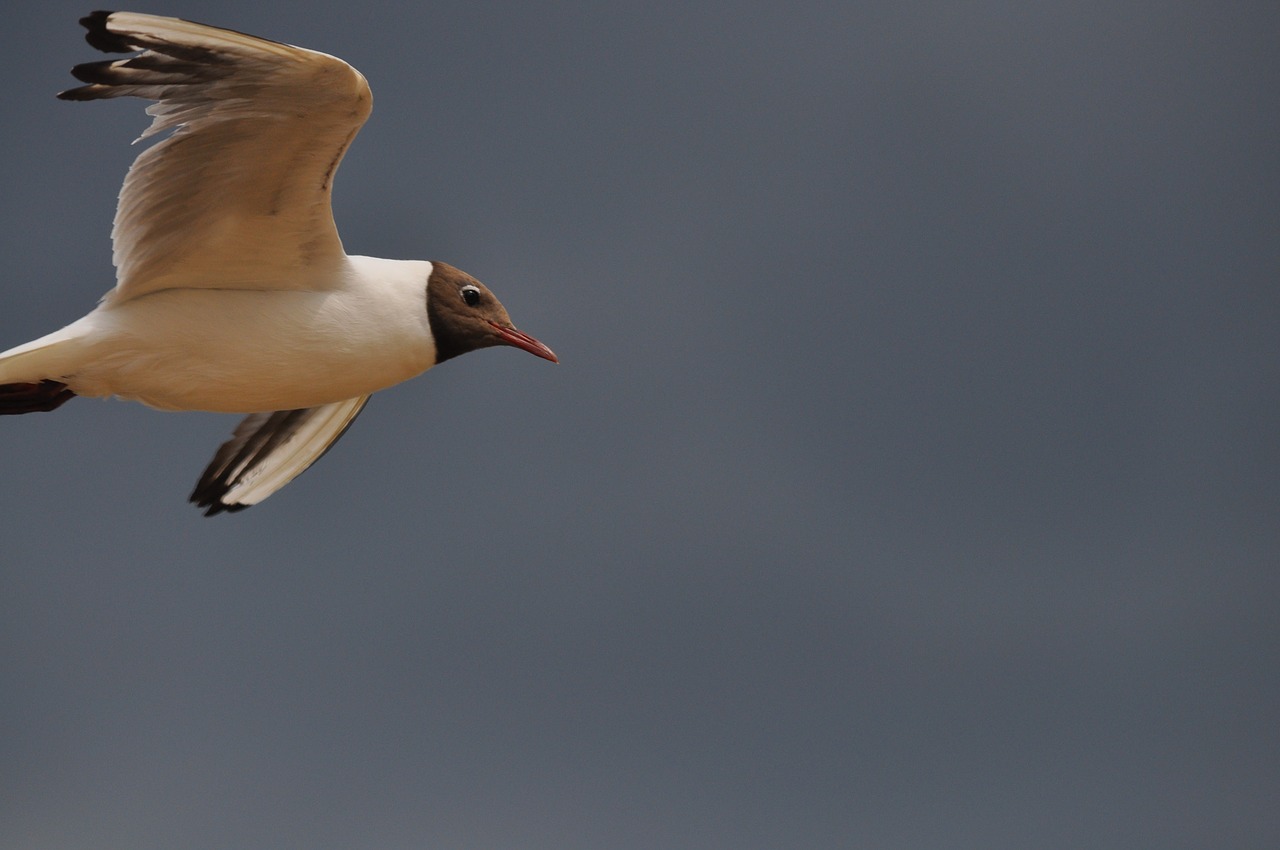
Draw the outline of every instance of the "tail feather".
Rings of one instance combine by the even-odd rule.
[[[0,353],[0,416],[53,410],[77,394],[61,378],[75,373],[84,354],[81,343],[86,324],[81,320],[50,334]]]
[[[0,415],[12,415],[36,412],[45,412],[54,410],[76,395],[66,384],[51,380],[43,380],[37,383],[13,383],[0,385]]]

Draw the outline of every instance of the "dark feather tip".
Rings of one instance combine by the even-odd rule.
[[[80,19],[80,24],[86,28],[86,41],[95,48],[103,52],[122,53],[134,52],[135,48],[123,37],[118,34],[110,32],[107,28],[108,19],[112,12],[106,11],[95,11]]]
[[[76,395],[65,384],[51,380],[43,380],[35,383],[15,383],[0,385],[0,415],[9,415],[52,411]]]
[[[74,66],[71,70],[72,76],[84,83],[114,84],[120,81],[120,73],[112,68],[116,60],[106,60],[97,62],[85,63]]]
[[[91,86],[84,86],[59,92],[56,96],[59,99],[71,101],[85,101],[99,98],[101,96],[94,91],[95,87]]]
[[[188,501],[203,511],[206,517],[213,516],[223,513],[232,513],[247,509],[251,505],[243,504],[226,504],[221,501],[221,497],[227,493],[230,488],[223,482],[202,480],[189,497]]]
[[[190,500],[199,508],[205,508],[203,516],[210,517],[223,513],[235,513],[247,509],[251,505],[241,504],[224,504],[219,501],[207,502],[198,502],[194,499]]]

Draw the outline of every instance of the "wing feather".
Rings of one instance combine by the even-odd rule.
[[[232,438],[221,446],[203,473],[189,499],[208,516],[242,510],[263,500],[298,476],[324,455],[354,421],[369,399],[368,395],[313,408],[250,414],[235,428]]]
[[[371,111],[371,95],[365,78],[347,63],[326,54],[178,19],[123,12],[96,12],[82,20],[90,44],[105,52],[138,52],[134,57],[78,65],[73,74],[86,85],[61,93],[63,99],[82,100],[131,96],[157,101],[146,110],[154,119],[141,138],[171,132],[136,157],[122,188],[112,235],[118,283],[107,299],[121,301],[161,289],[198,287],[275,289],[323,287],[345,255],[333,221],[330,200],[333,175],[345,151]]]

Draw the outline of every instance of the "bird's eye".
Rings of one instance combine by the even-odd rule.
[[[481,301],[481,294],[478,288],[473,285],[468,285],[461,288],[461,295],[465,303],[469,306],[476,306]]]

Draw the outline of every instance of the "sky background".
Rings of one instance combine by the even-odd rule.
[[[55,413],[0,419],[0,848],[206,848],[1272,848],[1280,845],[1280,189],[1280,8],[1273,2],[559,2],[285,2],[161,2],[142,7],[339,54],[369,77],[376,107],[335,180],[335,214],[349,252],[452,262],[491,285],[520,325],[560,354],[559,367],[509,349],[476,352],[380,395],[323,462],[259,507],[207,520],[184,499],[237,418],[79,398]],[[0,168],[0,349],[74,321],[113,283],[108,236],[116,193],[146,122],[142,102],[57,102],[72,64],[96,59],[75,20],[93,7],[56,0],[7,7]]]

